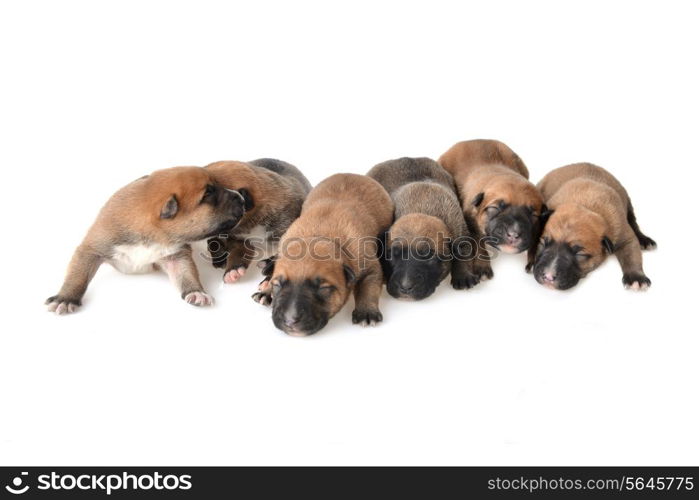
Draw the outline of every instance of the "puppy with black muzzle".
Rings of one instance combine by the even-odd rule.
[[[603,168],[587,163],[578,163],[559,168],[547,174],[538,185],[547,205],[551,211],[547,218],[535,256],[527,267],[532,268],[537,282],[551,288],[562,290],[571,288],[603,262],[607,255],[614,253],[617,257],[623,272],[622,282],[626,288],[645,291],[652,283],[645,274],[642,265],[642,250],[655,248],[656,243],[640,231],[628,193],[618,180]]]
[[[89,283],[102,263],[107,262],[123,273],[141,273],[160,268],[167,273],[185,301],[196,306],[212,305],[213,299],[202,288],[189,244],[233,229],[244,214],[245,200],[239,192],[226,189],[218,185],[207,170],[197,167],[175,167],[154,172],[129,184],[115,193],[107,202],[71,260],[64,283],[59,293],[46,301],[49,311],[61,314],[74,312],[80,305]]]
[[[324,180],[311,191],[304,203],[300,217],[291,225],[281,240],[278,254],[271,272],[272,317],[275,326],[290,335],[307,336],[319,331],[346,303],[350,293],[354,294],[355,308],[352,314],[353,324],[374,325],[383,320],[379,307],[379,299],[383,284],[383,275],[378,256],[379,248],[379,235],[383,234],[392,221],[393,207],[390,197],[379,183],[369,177],[355,174],[336,174]]]
[[[419,300],[430,296],[451,270],[451,285],[457,289],[472,288],[484,277],[492,275],[488,261],[476,259],[474,240],[469,240],[469,234],[452,178],[440,165],[428,158],[401,158],[381,163],[372,168],[367,175],[375,179],[384,187],[391,197],[395,207],[395,220],[386,236],[386,258],[387,292],[394,297]]]
[[[519,156],[503,143],[495,140],[472,140],[458,143],[440,157],[439,163],[453,176],[469,226],[472,231],[486,236],[485,241],[490,245],[506,253],[518,253],[534,248],[540,231],[539,217],[545,209],[541,195],[534,185],[528,181],[529,174],[527,168]]]
[[[237,226],[230,231],[209,240],[208,245],[212,264],[216,267],[224,267],[223,279],[225,283],[234,283],[244,275],[252,260],[260,260],[262,267],[269,262],[265,260],[276,253],[276,245],[289,226],[300,214],[303,201],[311,189],[310,183],[298,168],[288,163],[273,159],[260,159],[250,162],[224,161],[213,163],[205,167],[221,186],[241,192],[245,200],[245,214]],[[261,295],[259,300],[265,300],[265,296]]]

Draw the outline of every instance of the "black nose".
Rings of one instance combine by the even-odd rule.
[[[414,284],[406,285],[401,284],[399,287],[399,291],[404,294],[406,294],[411,293],[414,288]]]

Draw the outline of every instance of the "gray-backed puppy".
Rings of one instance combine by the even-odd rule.
[[[393,200],[395,208],[395,220],[386,236],[386,258],[387,289],[389,294],[397,298],[423,299],[431,295],[442,280],[451,272],[451,285],[457,289],[469,288],[476,285],[482,277],[492,275],[489,263],[476,258],[477,243],[471,240],[451,175],[430,158],[401,158],[381,163],[373,167],[367,175],[377,180],[387,191]]]
[[[246,200],[246,212],[239,224],[231,231],[226,234],[209,240],[208,244],[213,266],[225,268],[223,279],[225,283],[234,283],[243,275],[253,259],[257,260],[274,255],[279,240],[294,220],[299,216],[303,202],[312,186],[298,168],[286,162],[273,159],[259,159],[251,162],[224,161],[213,163],[205,167],[222,186],[240,192]]]
[[[79,306],[89,283],[102,263],[106,262],[125,273],[142,273],[159,268],[167,273],[185,301],[196,306],[210,305],[213,301],[201,285],[189,244],[232,229],[240,220],[244,213],[244,198],[239,192],[223,188],[217,184],[211,173],[201,167],[175,167],[154,172],[129,184],[118,191],[108,200],[71,260],[64,283],[59,293],[47,300],[49,310],[61,314],[74,312]]]
[[[550,211],[534,260],[528,264],[529,269],[533,263],[534,276],[539,283],[552,288],[563,290],[576,286],[578,281],[600,265],[608,254],[615,253],[623,271],[622,283],[628,288],[636,290],[646,290],[651,284],[642,267],[642,249],[652,249],[657,245],[652,239],[642,233],[636,221],[634,210],[627,192],[618,180],[603,168],[587,163],[578,163],[556,169],[549,173],[539,182],[538,186]]]

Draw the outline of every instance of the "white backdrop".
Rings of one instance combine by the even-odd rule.
[[[3,246],[2,327],[0,335],[0,463],[6,465],[381,464],[698,465],[699,417],[695,274],[688,253],[698,245],[695,223],[698,113],[696,49],[699,43],[693,2],[377,2],[40,2],[3,2],[0,12],[2,70],[0,104]],[[273,327],[269,311],[251,300],[260,272],[249,272],[239,284],[223,286],[219,271],[202,267],[204,284],[218,299],[214,309],[197,309],[184,303],[164,275],[124,276],[106,265],[97,273],[79,314],[61,318],[46,312],[42,300],[58,291],[67,262],[104,200],[119,187],[151,170],[177,165],[203,165],[216,160],[276,157],[298,165],[314,184],[333,172],[365,172],[377,162],[401,156],[438,156],[459,139],[498,138],[512,147],[526,162],[535,182],[553,168],[576,161],[593,161],[611,170],[629,189],[642,230],[659,242],[658,251],[644,254],[646,272],[654,283],[649,293],[626,292],[614,258],[568,293],[544,289],[523,271],[526,257],[502,255],[494,264],[495,278],[471,291],[453,291],[447,282],[428,300],[413,304],[382,296],[383,325],[365,330],[350,323],[351,302],[319,335],[303,339],[288,337]]]

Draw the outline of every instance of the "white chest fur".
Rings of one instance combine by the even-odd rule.
[[[181,250],[182,246],[170,246],[158,244],[146,245],[140,243],[135,245],[119,245],[114,248],[114,252],[110,262],[115,268],[124,273],[129,274],[135,274],[149,272],[153,270],[153,264],[165,257],[173,254]]]

